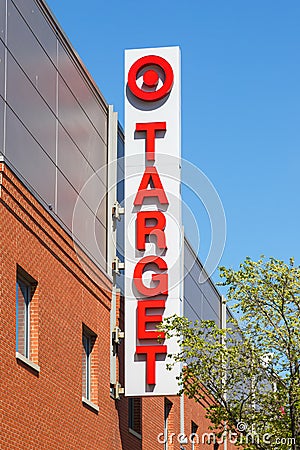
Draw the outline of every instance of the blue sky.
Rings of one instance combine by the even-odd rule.
[[[227,239],[221,264],[237,268],[247,255],[256,259],[262,254],[286,260],[292,255],[300,263],[299,212],[300,118],[300,2],[295,0],[253,0],[249,1],[233,0],[206,0],[151,2],[88,0],[84,2],[77,0],[48,0],[48,4],[108,102],[113,104],[123,126],[123,53],[125,48],[132,48],[180,45],[182,53],[182,156],[199,167],[213,183],[223,203],[227,222]],[[184,199],[196,216],[201,237],[200,257],[205,260],[210,243],[210,225],[205,209],[194,196],[184,189]]]

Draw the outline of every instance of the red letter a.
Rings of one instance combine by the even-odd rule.
[[[134,201],[134,206],[142,205],[143,201],[145,197],[157,197],[161,205],[162,204],[169,204],[158,173],[155,167],[146,167],[139,187],[138,192]],[[151,182],[151,189],[147,189],[147,188]]]

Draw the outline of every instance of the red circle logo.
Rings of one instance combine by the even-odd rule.
[[[163,98],[169,94],[173,86],[174,76],[171,65],[163,58],[155,55],[148,55],[150,56],[145,56],[137,60],[131,67],[128,73],[128,85],[132,93],[139,99],[150,102],[157,101]],[[147,66],[156,66],[164,72],[164,80],[163,84],[159,89],[151,91],[146,91],[139,87],[136,84],[138,73]],[[159,73],[154,69],[152,68],[143,73],[143,84],[149,88],[156,88],[159,81]]]

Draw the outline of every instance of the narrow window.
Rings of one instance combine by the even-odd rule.
[[[17,268],[16,290],[16,351],[28,359],[32,359],[32,350],[35,347],[31,335],[32,322],[35,315],[32,306],[32,300],[37,286],[37,282],[32,277],[19,267]]]
[[[170,426],[170,416],[172,407],[172,403],[169,400],[165,399],[164,410],[164,440],[165,444],[164,445],[164,450],[168,450],[169,446],[168,445]]]
[[[91,337],[85,333],[83,332],[82,338],[83,352],[83,359],[82,363],[83,375],[83,397],[84,397],[89,400],[91,399],[91,388],[90,390],[91,379],[90,375],[91,371]]]
[[[198,427],[197,424],[192,421],[191,424],[191,450],[195,450],[197,442],[198,444],[199,442],[199,438],[197,434]]]
[[[85,326],[83,326],[82,335],[82,395],[83,399],[87,400],[97,405],[98,397],[98,393],[97,358],[95,349],[96,339],[96,334],[89,329]]]
[[[142,405],[141,398],[139,397],[133,397],[128,399],[129,403],[128,407],[129,427],[130,431],[138,437],[141,437],[142,433]]]

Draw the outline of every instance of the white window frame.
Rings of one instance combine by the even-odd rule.
[[[168,432],[168,427],[169,415],[171,411],[173,405],[172,404],[169,400],[165,399],[164,406],[164,450],[168,450],[169,446],[168,439],[169,439]]]
[[[16,289],[16,347],[16,351],[24,356],[28,359],[30,359],[30,308],[32,289],[32,283],[31,283],[19,274],[17,274]],[[19,286],[22,291],[24,296],[25,302],[24,325],[24,351],[20,352],[19,343],[20,332],[19,329]]]
[[[83,329],[82,338],[82,344],[84,348],[85,352],[85,398],[90,401],[91,401],[91,349],[92,351],[91,344],[91,336],[84,330]]]
[[[195,422],[192,421],[191,426],[191,435],[192,437],[191,442],[191,450],[195,450],[195,443],[198,441],[195,441],[195,436],[192,436],[194,434],[197,434],[197,431],[199,427],[198,426]],[[195,431],[194,429],[195,427]]]

